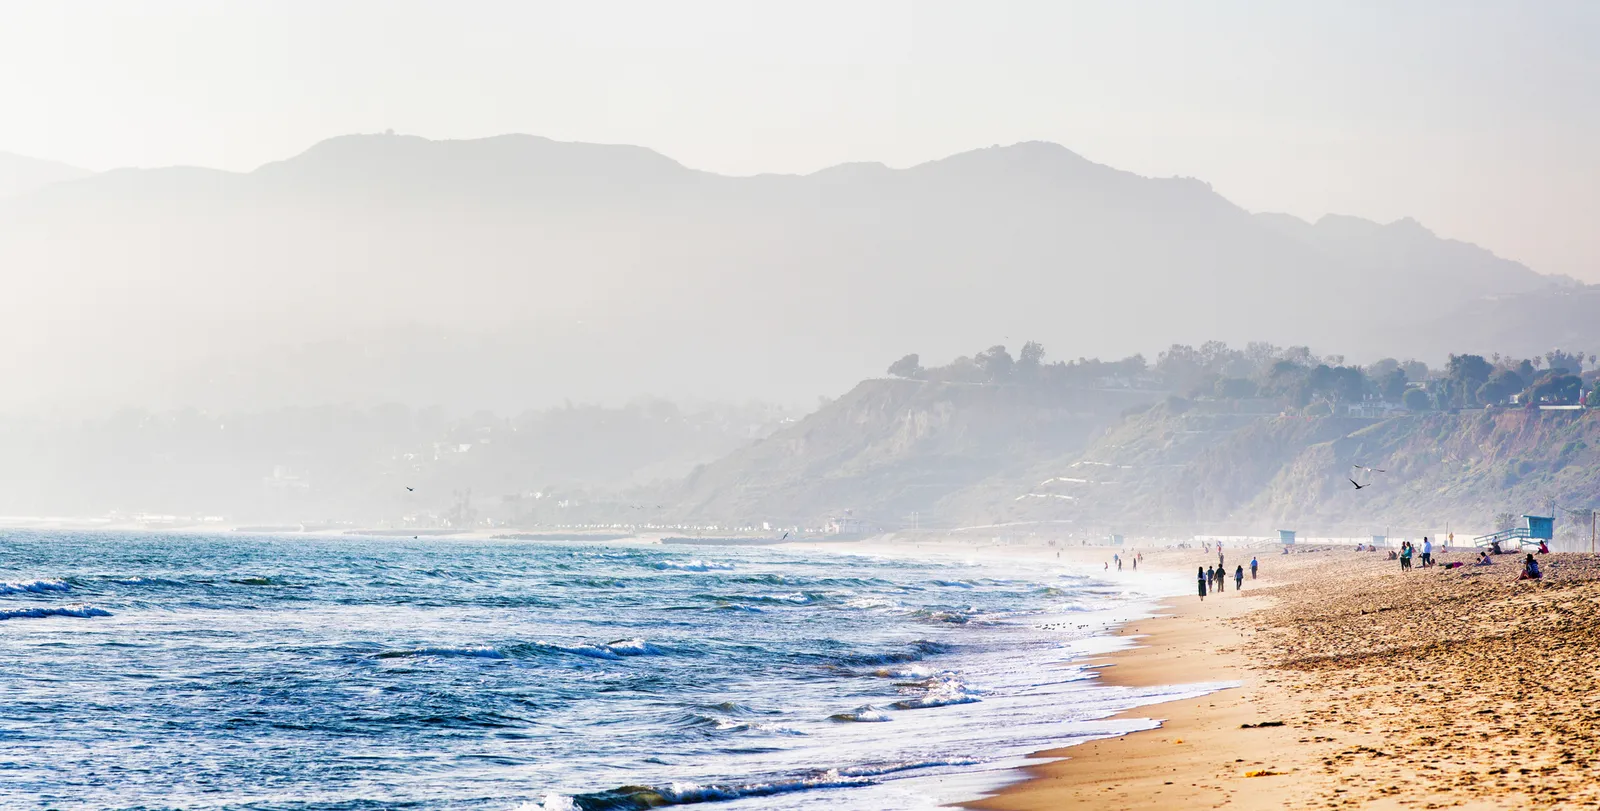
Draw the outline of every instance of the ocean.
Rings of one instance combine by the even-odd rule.
[[[1114,623],[1143,615],[1157,596],[1187,592],[1187,579],[1046,562],[874,556],[786,548],[690,548],[652,544],[89,532],[0,532],[0,793],[9,808],[178,809],[627,809],[705,802],[724,809],[931,809],[1004,784],[1037,749],[1150,726],[1152,721],[1103,719],[1129,707],[1206,692],[1208,685],[1137,689],[1101,686],[1080,659],[1123,643],[1103,636]]]

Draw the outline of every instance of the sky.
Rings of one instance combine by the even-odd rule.
[[[1600,88],[1600,3],[1451,1],[973,2],[651,2],[474,2],[271,0],[101,2],[0,0],[0,150],[102,170],[125,166],[196,165],[247,171],[337,134],[389,130],[435,138],[469,138],[521,131],[559,139],[644,145],[696,168],[730,174],[801,173],[852,160],[906,166],[979,147],[1028,140],[1056,141],[1097,162],[1152,176],[1196,176],[1248,210],[1288,212],[1311,220],[1331,211],[1385,221],[1411,216],[1442,235],[1474,242],[1540,270],[1600,283]]]

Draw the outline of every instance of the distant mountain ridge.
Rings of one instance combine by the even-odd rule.
[[[0,199],[22,195],[54,183],[86,177],[93,172],[62,163],[32,158],[0,151]]]
[[[1370,355],[1432,352],[1433,319],[1494,297],[1540,296],[1564,283],[1474,246],[1442,239],[1407,221],[1383,226],[1349,218],[1325,218],[1316,225],[1245,212],[1196,179],[1146,178],[1089,161],[1059,145],[1037,142],[975,150],[903,169],[852,163],[805,175],[723,176],[692,169],[642,147],[563,143],[527,134],[454,142],[388,134],[341,136],[246,174],[191,168],[114,171],[0,201],[0,264],[21,269],[23,294],[0,306],[0,338],[38,349],[0,363],[0,372],[22,382],[0,406],[65,400],[237,406],[243,396],[218,380],[255,377],[251,399],[269,391],[282,402],[402,400],[425,396],[463,407],[515,407],[578,399],[616,400],[637,394],[801,400],[843,390],[914,346],[935,358],[975,345],[1034,338],[1069,355],[1115,356],[1210,338],[1343,347]],[[303,375],[283,358],[333,344],[360,348],[315,359],[330,370]],[[398,330],[431,342],[425,364],[379,338]],[[1518,340],[1545,343],[1538,323]]]

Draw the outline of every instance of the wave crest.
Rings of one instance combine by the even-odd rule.
[[[112,616],[111,612],[90,605],[75,605],[59,607],[43,607],[12,609],[0,609],[0,620],[31,618],[66,617],[81,618],[106,617]]]
[[[12,582],[0,583],[0,595],[39,594],[70,591],[72,587],[68,583],[58,580],[36,580],[27,582]]]

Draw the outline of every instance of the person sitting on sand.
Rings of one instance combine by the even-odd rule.
[[[1488,552],[1480,552],[1479,558],[1474,565],[1478,566],[1493,565],[1494,561]]]
[[[1498,540],[1492,541],[1490,553],[1494,555],[1499,555],[1503,553]]]
[[[1542,578],[1542,572],[1537,562],[1532,554],[1528,554],[1524,562],[1522,571],[1519,576],[1518,580],[1538,580]]]
[[[1538,554],[1549,554],[1549,549],[1547,543],[1541,539],[1539,545]]]
[[[1202,567],[1197,573],[1198,593],[1201,601],[1203,601],[1207,593],[1208,574]]]

